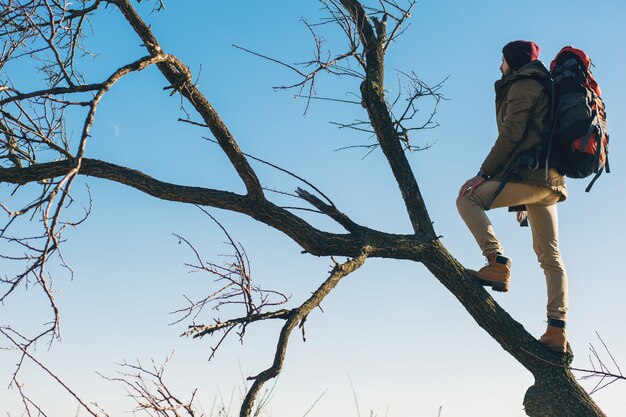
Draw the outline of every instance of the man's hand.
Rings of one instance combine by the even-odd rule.
[[[459,193],[459,197],[465,196],[466,194],[470,194],[477,188],[485,182],[486,182],[486,179],[481,176],[476,176],[466,181],[461,188]]]
[[[528,225],[528,220],[527,211],[520,211],[516,213],[516,217],[519,224],[523,227],[527,227]]]

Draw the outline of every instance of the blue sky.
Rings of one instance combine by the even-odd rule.
[[[561,247],[570,283],[569,341],[576,355],[573,366],[587,368],[589,342],[599,348],[598,331],[621,366],[626,364],[626,338],[621,321],[626,283],[620,264],[626,227],[623,214],[624,119],[626,88],[623,81],[626,4],[618,1],[598,1],[591,10],[588,2],[530,0],[520,4],[487,0],[478,2],[420,1],[414,10],[410,29],[388,50],[386,78],[390,96],[397,92],[398,71],[413,71],[431,85],[447,77],[436,129],[417,133],[412,139],[416,145],[433,144],[430,149],[409,156],[435,226],[448,249],[468,268],[483,264],[478,248],[456,212],[454,201],[460,185],[476,172],[496,136],[493,83],[498,77],[502,45],[513,39],[532,39],[542,47],[540,58],[547,64],[563,45],[572,44],[587,51],[596,65],[594,73],[603,90],[609,121],[611,174],[602,176],[589,195],[583,191],[587,181],[568,180],[570,198],[559,206]],[[132,408],[121,387],[102,379],[95,371],[111,376],[121,360],[161,360],[175,351],[167,376],[177,392],[188,393],[195,387],[207,412],[215,398],[239,403],[243,375],[256,374],[270,364],[280,323],[263,323],[249,327],[243,346],[232,336],[212,362],[207,361],[214,339],[193,340],[178,337],[185,325],[171,325],[170,312],[184,305],[183,295],[197,297],[215,290],[211,277],[187,273],[193,254],[171,235],[177,233],[192,241],[207,260],[218,261],[226,250],[220,230],[196,208],[157,200],[118,184],[88,179],[94,202],[92,217],[69,236],[64,255],[76,273],[72,281],[59,270],[54,289],[61,309],[62,340],[36,353],[88,401],[95,401],[114,416]],[[283,373],[278,379],[267,410],[272,417],[303,416],[319,396],[324,394],[307,416],[358,416],[351,384],[362,416],[437,416],[479,417],[523,416],[522,399],[533,377],[472,321],[458,302],[418,263],[372,259],[343,281],[307,321],[307,342],[293,334]],[[198,1],[168,1],[166,12],[151,14],[147,3],[139,7],[166,52],[179,56],[199,79],[199,86],[233,132],[243,150],[300,174],[328,194],[341,210],[363,225],[390,232],[408,233],[410,228],[397,187],[381,152],[375,152],[364,159],[360,150],[335,152],[336,148],[372,142],[368,135],[339,130],[328,121],[347,122],[367,116],[359,106],[315,101],[304,117],[305,101],[294,100],[292,91],[275,91],[270,87],[297,81],[289,70],[239,51],[233,43],[292,63],[310,60],[314,45],[301,17],[313,22],[322,16],[317,1],[202,2]],[[154,67],[116,83],[100,105],[86,155],[135,168],[165,181],[242,192],[242,185],[218,147],[204,140],[205,130],[178,123],[180,100],[161,90],[167,83]],[[300,248],[278,232],[238,214],[211,210],[251,257],[253,277],[260,285],[290,294],[292,303],[300,302],[326,278],[332,260],[300,254]],[[545,282],[532,250],[529,230],[519,228],[510,213],[489,213],[508,254],[513,260],[511,292],[493,297],[532,334],[539,336],[545,329]],[[95,82],[146,53],[119,13],[110,8],[92,19],[94,34],[86,43],[99,57],[82,61],[88,81]],[[32,287],[0,307],[0,323],[17,320],[25,326],[37,326],[46,319],[44,302]],[[69,415],[75,408],[38,369],[25,367],[27,389],[47,404],[53,415]],[[608,416],[626,415],[625,385],[622,381],[593,396]],[[319,78],[317,94],[350,99],[359,86],[354,79]],[[264,185],[290,192],[298,185],[290,177],[257,165]],[[0,389],[0,411],[16,413],[15,392]],[[342,48],[344,40],[331,30],[324,32],[328,48]],[[10,370],[16,358],[11,352],[0,351],[0,370]],[[337,227],[318,217],[303,215],[317,225],[333,230]],[[79,135],[82,115],[72,115],[74,138]],[[22,90],[37,86],[37,79],[24,77]],[[8,386],[10,374],[2,371],[0,386]],[[4,201],[8,188],[0,185],[0,198]],[[427,115],[432,102],[420,106]],[[80,181],[75,192],[85,194]],[[211,321],[209,313],[197,321]]]

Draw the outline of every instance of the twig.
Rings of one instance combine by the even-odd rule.
[[[97,413],[95,412],[71,389],[55,374],[28,352],[29,351],[25,348],[7,333],[4,328],[0,327],[0,331],[5,337],[11,341],[11,343],[21,351],[23,356],[27,357],[37,365],[43,370],[50,376],[73,397],[74,397],[81,406],[90,414],[95,417],[99,417]],[[13,379],[15,382],[15,374]]]

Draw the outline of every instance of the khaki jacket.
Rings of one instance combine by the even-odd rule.
[[[561,195],[560,201],[566,200],[567,194],[564,178],[554,169],[541,168],[534,170],[523,168],[515,169],[519,154],[533,149],[545,139],[550,133],[550,100],[547,88],[549,81],[549,73],[540,61],[535,60],[499,80],[495,84],[498,138],[481,166],[481,171],[496,181],[501,180],[508,171],[514,170],[509,180],[511,182],[531,184],[549,188]]]

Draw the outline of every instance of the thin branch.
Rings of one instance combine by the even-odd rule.
[[[207,335],[210,335],[219,330],[232,327],[243,324],[249,324],[258,321],[274,319],[279,319],[286,320],[291,316],[292,310],[281,309],[281,310],[264,313],[254,314],[248,316],[232,319],[225,321],[219,321],[211,325],[191,325],[188,330],[180,335],[183,336],[197,338],[201,338]]]
[[[100,84],[77,85],[69,87],[59,87],[35,91],[28,93],[24,93],[14,92],[16,94],[5,99],[0,100],[0,107],[15,101],[23,100],[35,97],[43,96],[47,97],[53,95],[59,95],[95,91],[99,91],[104,87],[104,83],[98,83]]]
[[[336,264],[330,274],[329,278],[314,292],[312,296],[299,307],[292,310],[287,321],[282,328],[279,338],[272,366],[255,376],[248,378],[254,381],[247,394],[243,402],[240,412],[240,417],[249,417],[251,413],[253,405],[262,387],[266,382],[275,377],[280,373],[285,357],[288,343],[291,332],[299,323],[306,319],[309,313],[320,304],[329,293],[334,289],[341,279],[348,275],[363,265],[368,256],[370,248],[365,247],[361,255],[348,261],[343,264]]]
[[[99,375],[106,380],[121,383],[128,394],[137,404],[136,411],[142,411],[151,416],[168,417],[182,417],[181,412],[190,417],[200,417],[204,416],[195,404],[197,389],[193,390],[188,401],[183,400],[171,390],[165,380],[165,374],[166,366],[173,356],[173,352],[161,365],[157,366],[154,360],[151,361],[151,368],[146,368],[138,359],[136,364],[132,364],[125,361],[119,365],[118,377],[108,377],[101,374]]]
[[[99,417],[99,415],[95,412],[70,388],[55,374],[28,352],[26,348],[7,333],[6,328],[0,326],[0,333],[6,337],[13,345],[21,351],[23,356],[28,358],[37,365],[51,377],[73,397],[83,408],[87,412],[91,415],[95,417]],[[13,379],[15,382],[15,374]]]

